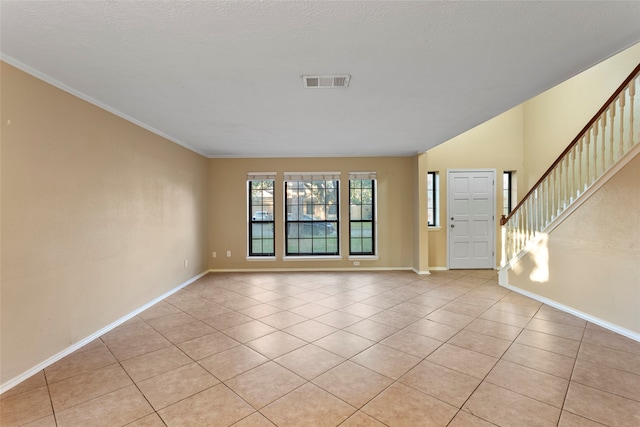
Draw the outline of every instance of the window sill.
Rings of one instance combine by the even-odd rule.
[[[248,261],[275,261],[277,258],[274,256],[249,256],[245,258]]]
[[[307,255],[303,256],[285,256],[281,259],[284,261],[319,261],[336,260],[340,260],[343,258],[340,256],[310,256]]]
[[[428,231],[440,231],[443,229],[439,226],[429,226],[428,229]]]

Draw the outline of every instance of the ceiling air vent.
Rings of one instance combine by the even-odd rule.
[[[320,76],[304,75],[303,78],[304,88],[333,88],[348,87],[350,79],[350,75],[324,75]]]

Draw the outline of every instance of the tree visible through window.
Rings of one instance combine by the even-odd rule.
[[[249,181],[249,256],[275,256],[274,219],[274,179],[254,179]]]
[[[285,239],[285,252],[287,256],[298,256],[339,255],[339,239],[338,234],[339,220],[339,183],[337,176],[333,179],[328,179],[323,175],[306,177],[294,175],[289,176],[285,175],[285,185],[286,199],[285,210],[286,214],[285,225],[286,234]]]
[[[375,179],[350,179],[349,184],[350,197],[349,220],[350,255],[375,255]]]

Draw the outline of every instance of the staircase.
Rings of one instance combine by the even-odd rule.
[[[502,251],[501,272],[507,269],[543,236],[547,234],[554,228],[606,179],[617,169],[634,157],[640,147],[640,63],[525,196],[509,215],[501,219],[502,231]]]

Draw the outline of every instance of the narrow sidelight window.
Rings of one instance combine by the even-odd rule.
[[[249,174],[248,181],[248,202],[249,206],[248,213],[249,256],[255,257],[266,256],[275,256],[274,202],[275,174],[262,173],[264,174],[254,173],[256,174]]]
[[[439,188],[439,177],[437,172],[427,172],[427,218],[429,227],[435,227],[439,226],[439,208],[438,204]]]
[[[350,202],[349,211],[349,241],[350,255],[375,255],[376,245],[376,229],[375,216],[376,176],[375,172],[363,172],[359,173],[350,173],[349,188],[349,198]]]

